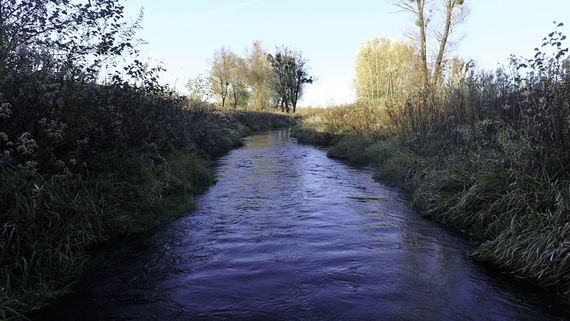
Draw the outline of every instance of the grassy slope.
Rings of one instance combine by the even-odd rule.
[[[556,292],[569,304],[570,300],[570,228],[569,222],[570,204],[570,180],[562,175],[554,177],[542,172],[534,173],[520,171],[508,164],[517,155],[506,155],[491,147],[485,148],[481,141],[475,140],[466,142],[459,148],[450,148],[446,140],[440,137],[390,136],[380,138],[364,135],[349,135],[303,123],[291,133],[302,143],[330,145],[329,156],[344,158],[356,163],[372,165],[377,171],[375,178],[392,185],[399,186],[411,194],[413,207],[421,214],[461,231],[474,242],[477,247],[474,257],[492,264]]]
[[[8,164],[0,169],[1,184],[0,247],[0,319],[22,316],[26,312],[42,306],[45,302],[66,292],[88,262],[87,250],[98,243],[120,236],[142,231],[184,214],[194,208],[192,196],[204,191],[215,181],[209,170],[211,160],[242,144],[241,138],[255,131],[294,125],[295,120],[287,115],[271,113],[219,110],[207,108],[196,111],[180,112],[182,116],[190,115],[190,121],[185,125],[188,137],[180,147],[161,148],[159,139],[155,138],[149,143],[122,153],[113,150],[85,156],[91,167],[78,174],[56,175],[42,174],[40,169],[32,169]],[[165,119],[162,130],[166,131],[168,126],[177,126],[183,117]],[[172,108],[175,102],[167,101],[164,110]],[[130,111],[131,106],[125,105],[123,110]],[[108,139],[108,145],[116,144]]]

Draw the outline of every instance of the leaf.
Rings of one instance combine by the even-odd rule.
[[[559,27],[560,27],[564,25],[563,23],[560,23],[556,26]]]

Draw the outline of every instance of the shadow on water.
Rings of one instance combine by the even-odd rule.
[[[398,191],[373,182],[370,170],[355,168],[326,157],[325,151],[296,143],[285,129],[250,137],[243,148],[231,152],[219,160],[216,169],[218,183],[198,199],[196,210],[188,215],[151,232],[118,242],[99,250],[95,255],[90,270],[74,292],[31,317],[38,320],[177,320],[200,319],[273,319],[453,320],[564,320],[565,312],[554,304],[546,293],[493,271],[470,260],[471,249],[466,241],[409,210],[403,197]]]

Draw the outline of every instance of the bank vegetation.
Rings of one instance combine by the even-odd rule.
[[[209,168],[211,160],[240,145],[243,136],[255,131],[291,125],[295,120],[282,114],[221,109],[213,104],[181,96],[158,82],[158,69],[140,61],[134,36],[139,24],[125,22],[123,6],[117,0],[74,1],[0,0],[0,182],[0,319],[17,319],[68,291],[89,261],[89,250],[101,242],[145,230],[186,213],[193,208],[192,196],[202,192],[215,181]]]
[[[566,303],[570,302],[570,61],[565,43],[566,37],[559,30],[563,23],[555,23],[554,28],[535,49],[535,55],[528,59],[512,56],[509,65],[493,71],[478,70],[473,62],[454,57],[428,62],[426,68],[422,41],[398,42],[385,39],[375,39],[362,44],[357,57],[355,85],[358,102],[342,107],[301,109],[302,123],[292,132],[302,142],[332,146],[328,155],[376,167],[376,179],[398,186],[410,193],[411,203],[421,214],[463,232],[476,245],[473,257],[556,292]],[[399,3],[419,16],[418,4],[414,2]]]

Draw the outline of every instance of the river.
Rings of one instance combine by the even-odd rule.
[[[352,167],[340,161],[328,158],[324,150],[296,143],[289,135],[289,129],[249,136],[244,147],[232,151],[217,161],[215,171],[218,182],[196,200],[197,208],[183,217],[147,233],[109,244],[96,252],[89,272],[75,288],[75,293],[62,298],[53,305],[31,317],[38,320],[193,320],[197,319],[270,320],[565,320],[546,293],[475,262],[468,255],[474,250],[463,238],[413,212],[401,192],[373,181],[371,170]]]

